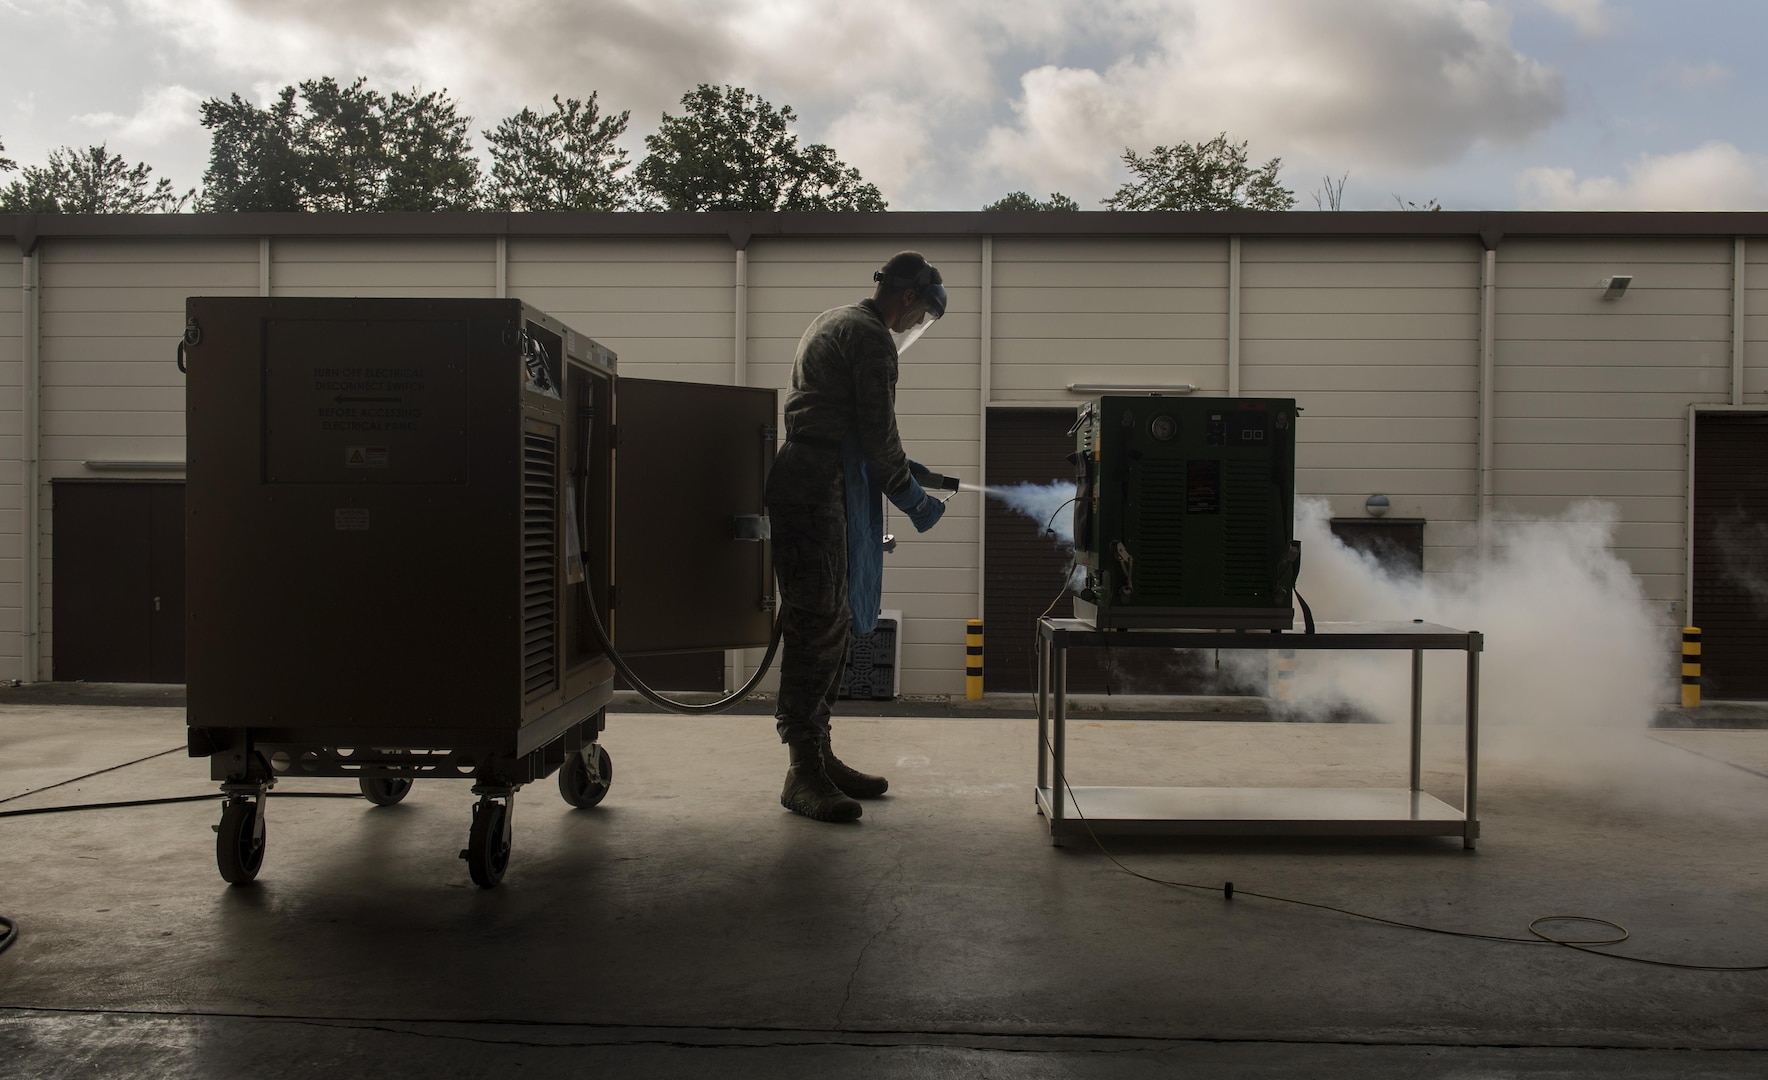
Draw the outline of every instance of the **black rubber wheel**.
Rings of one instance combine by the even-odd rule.
[[[263,862],[266,829],[260,826],[256,806],[251,800],[231,799],[226,803],[217,834],[216,858],[220,875],[231,884],[245,884],[255,879]]]
[[[606,750],[598,743],[593,745],[599,776],[592,778],[589,770],[581,755],[570,754],[559,771],[558,780],[561,796],[574,807],[587,809],[598,805],[608,792],[613,776],[611,759]]]
[[[502,880],[509,863],[511,846],[504,834],[504,825],[509,809],[502,803],[486,800],[475,804],[468,849],[463,853],[468,863],[471,879],[482,888],[493,888]]]
[[[358,779],[362,795],[370,802],[379,806],[392,806],[403,800],[412,788],[413,782],[410,778],[373,778],[363,777]]]

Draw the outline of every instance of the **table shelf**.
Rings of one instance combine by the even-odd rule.
[[[1470,850],[1479,836],[1477,794],[1479,657],[1483,649],[1483,634],[1423,622],[1319,623],[1311,634],[1177,629],[1098,629],[1079,619],[1040,619],[1038,638],[1038,749],[1036,805],[1047,820],[1052,843],[1084,835],[1286,836],[1459,836]],[[1065,784],[1067,725],[1067,651],[1076,647],[1122,647],[1406,651],[1412,653],[1411,704],[1411,772],[1409,788],[1134,787],[1071,786],[1072,797],[1056,797]],[[1424,651],[1462,651],[1466,657],[1465,764],[1463,810],[1420,790]]]

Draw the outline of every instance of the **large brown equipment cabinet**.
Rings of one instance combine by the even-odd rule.
[[[598,742],[615,674],[590,625],[585,580],[617,649],[627,655],[766,646],[772,629],[773,586],[762,495],[774,448],[774,391],[620,378],[612,352],[517,300],[204,298],[190,298],[179,363],[187,368],[188,751],[208,758],[226,797],[216,850],[226,880],[251,881],[263,860],[267,793],[279,777],[354,777],[373,803],[397,803],[417,778],[472,778],[477,796],[465,857],[478,884],[495,885],[508,865],[512,801],[518,787],[559,771],[561,794],[579,808],[598,804],[612,779],[611,761]]]

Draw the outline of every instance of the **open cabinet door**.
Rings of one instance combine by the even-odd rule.
[[[615,388],[615,519],[613,643],[625,655],[765,647],[771,638],[775,597],[770,545],[766,540],[741,539],[764,513],[765,485],[776,447],[777,393],[766,389],[619,378]]]

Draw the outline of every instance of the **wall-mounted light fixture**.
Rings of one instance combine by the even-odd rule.
[[[1602,300],[1616,300],[1625,294],[1632,280],[1632,275],[1615,275],[1604,279],[1599,283],[1604,290]]]
[[[1390,500],[1384,494],[1371,494],[1365,502],[1366,511],[1373,517],[1380,517],[1386,514],[1390,507]]]
[[[1149,384],[1133,385],[1068,383],[1068,390],[1073,393],[1084,394],[1146,394],[1155,395],[1168,393],[1177,394],[1190,394],[1201,388],[1192,384]]]

